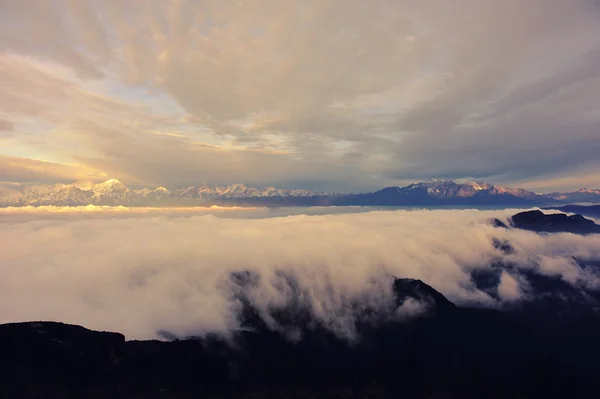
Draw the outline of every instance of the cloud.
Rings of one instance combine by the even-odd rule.
[[[94,180],[106,178],[105,174],[88,168],[84,166],[67,165],[50,162],[40,161],[24,158],[6,156],[0,155],[0,181],[53,183],[64,182],[74,182],[78,180],[89,179],[94,179]]]
[[[508,301],[517,300],[521,298],[522,294],[518,280],[516,279],[508,273],[503,271],[500,278],[500,283],[498,287],[498,293],[500,297],[504,300]]]
[[[576,190],[580,188],[586,188],[600,187],[600,174],[596,168],[591,167],[578,170],[573,170],[568,172],[558,173],[546,176],[541,176],[532,180],[526,177],[523,181],[516,183],[525,185],[530,189],[536,192],[543,192],[548,193],[559,188],[566,191],[569,190]]]
[[[11,134],[14,130],[14,125],[11,121],[0,118],[0,134],[5,135]]]
[[[4,139],[14,155],[59,159],[95,168],[120,179],[177,187],[195,182],[304,185],[323,189],[333,185],[347,189],[378,187],[392,182],[433,177],[495,179],[506,183],[547,179],[553,174],[597,168],[599,118],[595,111],[600,87],[600,30],[598,4],[585,0],[479,1],[463,0],[454,5],[442,0],[378,0],[367,4],[359,0],[303,1],[248,0],[239,2],[170,0],[143,7],[135,2],[82,0],[60,2],[3,0],[0,21],[0,43],[6,51],[0,56],[0,71],[8,84],[0,95],[0,105],[18,134]]]
[[[0,322],[31,320],[56,320],[84,325],[96,329],[122,331],[129,339],[154,338],[160,329],[180,336],[210,331],[225,332],[237,326],[236,308],[228,281],[231,272],[248,271],[261,277],[251,294],[254,302],[266,314],[269,308],[287,303],[293,296],[281,275],[293,277],[296,291],[302,293],[297,299],[309,307],[316,320],[342,334],[350,335],[357,303],[379,309],[389,309],[391,297],[391,276],[423,279],[456,303],[496,307],[498,302],[475,287],[470,272],[503,262],[513,266],[509,275],[503,275],[499,289],[502,300],[526,300],[514,281],[524,278],[520,271],[556,275],[576,287],[599,287],[600,276],[592,270],[577,268],[570,259],[600,260],[600,237],[565,234],[541,236],[530,232],[493,228],[488,222],[491,217],[506,218],[512,211],[394,211],[333,215],[298,215],[265,219],[264,211],[258,210],[259,218],[234,218],[235,211],[214,211],[207,215],[172,212],[158,215],[135,209],[125,212],[141,214],[136,217],[117,217],[116,212],[97,210],[102,217],[83,217],[63,213],[60,219],[29,217],[25,208],[18,218],[2,218],[0,225],[1,256],[0,263]],[[493,245],[493,237],[511,242],[514,251],[507,255]],[[398,310],[398,316],[408,317],[425,304],[412,303]]]

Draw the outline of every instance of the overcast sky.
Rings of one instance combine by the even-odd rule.
[[[544,191],[600,186],[600,3],[596,0],[213,0],[0,0],[0,181],[49,183],[116,178],[127,184],[179,188],[200,183],[264,185],[344,191],[360,191],[433,178],[468,178]]]

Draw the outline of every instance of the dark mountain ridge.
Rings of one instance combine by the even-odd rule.
[[[521,229],[539,232],[553,233],[558,232],[565,232],[579,234],[583,235],[600,233],[600,225],[596,224],[593,220],[587,219],[579,214],[569,216],[563,213],[544,214],[541,210],[532,210],[516,214],[511,217],[511,222],[512,226]],[[506,227],[503,223],[496,219],[493,223],[499,227]]]
[[[428,301],[432,306],[426,313],[406,321],[390,321],[374,324],[364,323],[359,327],[361,339],[357,342],[349,342],[326,330],[302,324],[303,338],[293,343],[282,333],[249,322],[254,328],[236,331],[229,342],[214,335],[167,342],[151,341],[125,341],[121,334],[89,331],[81,327],[49,322],[20,323],[0,325],[0,372],[7,378],[0,388],[3,397],[154,397],[177,398],[199,397],[216,398],[356,398],[360,397],[395,398],[445,397],[450,398],[503,398],[509,395],[532,398],[579,397],[578,389],[596,388],[588,379],[578,380],[560,367],[553,348],[544,347],[527,325],[498,310],[457,307],[432,288],[419,280],[395,279],[394,290],[398,304],[409,298]]]
[[[426,301],[432,305],[427,312],[408,320],[359,325],[360,341],[349,342],[324,329],[301,323],[292,310],[287,317],[303,329],[303,339],[291,342],[285,334],[244,319],[241,323],[253,327],[234,332],[230,342],[215,335],[170,341],[126,341],[121,334],[90,331],[81,327],[49,322],[19,323],[0,325],[0,371],[6,379],[0,388],[1,397],[67,397],[256,398],[423,398],[434,397],[457,398],[504,398],[509,395],[526,398],[590,398],[600,387],[594,376],[595,358],[600,352],[597,344],[574,351],[573,336],[581,335],[582,331],[570,332],[559,323],[551,324],[552,334],[533,328],[525,314],[488,309],[457,307],[431,287],[418,280],[396,279],[393,286],[398,304],[409,298]],[[582,326],[586,335],[594,335],[600,331],[597,322]]]

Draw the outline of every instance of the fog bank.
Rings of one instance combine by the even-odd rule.
[[[578,236],[571,234],[539,235],[525,231],[494,228],[488,223],[493,216],[504,220],[515,211],[437,210],[381,211],[364,213],[248,219],[222,218],[211,215],[144,215],[137,218],[116,218],[110,214],[102,218],[45,220],[9,219],[0,224],[0,321],[54,320],[83,325],[89,328],[123,332],[129,340],[155,338],[160,329],[179,335],[201,334],[208,331],[225,332],[237,327],[237,308],[229,278],[231,272],[250,271],[261,277],[257,287],[248,293],[254,303],[266,312],[270,307],[287,303],[293,293],[282,283],[281,274],[293,276],[302,294],[300,300],[309,307],[317,320],[344,335],[351,327],[356,303],[385,309],[391,302],[391,276],[421,279],[457,303],[493,307],[504,301],[529,300],[534,294],[518,271],[525,269],[548,275],[559,275],[571,284],[591,288],[600,287],[600,278],[594,270],[580,268],[573,259],[600,260],[600,235]],[[474,286],[469,273],[472,269],[487,268],[498,262],[514,265],[513,271],[503,272],[498,289],[500,299],[494,299]],[[509,241],[515,251],[507,253],[494,246],[493,238]],[[420,304],[400,311],[404,316],[418,311]]]

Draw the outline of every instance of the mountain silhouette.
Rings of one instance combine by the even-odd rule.
[[[579,234],[585,234],[600,233],[600,226],[593,221],[585,218],[579,214],[569,216],[562,213],[545,214],[539,210],[532,210],[513,215],[511,219],[514,226],[518,228],[528,230],[540,232],[567,232]]]
[[[535,398],[585,398],[599,388],[593,373],[580,372],[588,368],[595,371],[595,361],[583,355],[576,374],[562,365],[564,353],[562,341],[542,337],[518,316],[505,311],[456,306],[433,288],[419,280],[396,279],[392,283],[396,304],[400,305],[409,299],[428,304],[427,311],[406,320],[383,319],[369,322],[356,322],[360,340],[349,341],[311,322],[311,316],[294,309],[279,309],[279,321],[293,323],[302,331],[302,339],[291,341],[284,331],[276,331],[259,322],[253,309],[241,310],[242,328],[227,339],[213,335],[170,341],[126,341],[121,334],[90,331],[78,326],[49,322],[14,323],[0,326],[0,371],[5,378],[0,390],[0,397],[76,397],[253,398],[421,398],[434,397],[457,398],[504,398],[508,396]],[[242,272],[231,278],[236,279],[252,279],[251,274]],[[587,350],[590,357],[597,352],[598,343]]]

